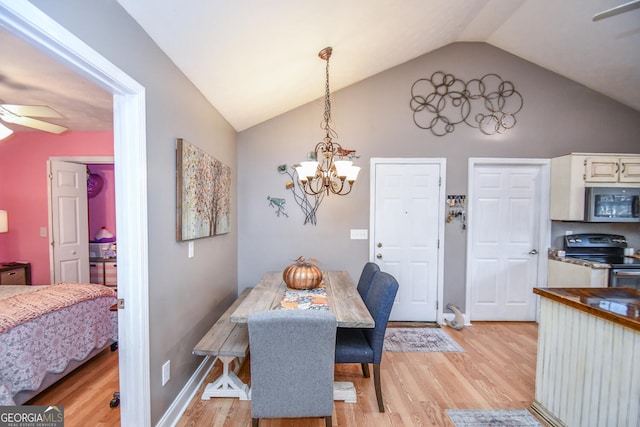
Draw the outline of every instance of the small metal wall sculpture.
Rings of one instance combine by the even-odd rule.
[[[278,172],[281,174],[286,174],[290,179],[285,183],[285,187],[287,190],[291,190],[295,201],[302,211],[305,217],[304,221],[304,225],[308,224],[317,225],[317,218],[316,213],[325,195],[324,192],[314,196],[310,196],[303,191],[299,186],[300,186],[295,167],[300,165],[294,165],[289,169],[285,163],[277,167]],[[284,206],[284,199],[278,199],[270,198],[270,206],[272,202],[277,207],[280,200],[281,201]],[[279,212],[277,209],[276,213],[279,217]]]
[[[273,198],[269,196],[267,196],[267,200],[269,201],[269,206],[272,207],[276,208],[275,214],[279,217],[281,214],[288,218],[288,214],[286,213],[284,209],[285,209],[286,199],[282,198]]]
[[[522,109],[523,103],[522,97],[511,82],[502,80],[500,76],[493,74],[487,74],[479,79],[473,79],[466,83],[450,74],[438,71],[433,73],[430,79],[419,79],[411,86],[411,95],[410,106],[413,112],[414,123],[420,128],[430,130],[435,136],[443,136],[454,131],[456,125],[465,122],[469,127],[479,128],[481,132],[487,135],[502,133],[516,125],[516,114]]]

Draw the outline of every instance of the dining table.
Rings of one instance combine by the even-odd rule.
[[[323,278],[321,284],[325,286],[328,310],[335,314],[338,327],[347,328],[373,328],[375,323],[348,272],[344,271],[323,271]],[[287,287],[282,278],[282,272],[272,271],[264,274],[260,280],[243,301],[230,316],[230,321],[236,323],[247,323],[249,315],[257,312],[283,309],[283,302],[286,292],[293,293],[298,291]],[[304,293],[304,289],[298,292]]]
[[[360,295],[354,282],[347,271],[322,271],[323,277],[319,291],[324,299],[326,293],[326,307],[321,305],[315,306],[307,304],[287,304],[296,293],[303,295],[314,295],[315,290],[296,290],[288,288],[283,279],[281,271],[271,271],[264,274],[259,281],[251,291],[231,314],[230,321],[236,323],[248,323],[249,316],[253,313],[265,311],[284,309],[327,309],[336,315],[337,327],[344,328],[375,328],[375,322]],[[348,403],[354,403],[358,400],[354,384],[350,382],[334,382],[334,400],[342,400]]]

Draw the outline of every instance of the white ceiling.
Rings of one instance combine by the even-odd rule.
[[[62,115],[63,119],[41,119],[46,121],[64,126],[77,131],[108,131],[113,129],[112,95],[34,48],[25,42],[0,29],[0,92],[0,103],[11,104],[48,105]],[[16,132],[33,131],[33,129],[13,124],[3,123]]]
[[[321,2],[294,0],[181,0],[117,0],[124,7],[236,130],[240,131],[320,97],[324,90],[324,62],[316,56],[323,47],[332,46],[334,50],[331,60],[331,90],[337,90],[456,41],[479,41],[486,42],[569,78],[640,111],[640,9],[595,22],[591,18],[596,13],[623,3],[628,0],[325,0]],[[35,67],[1,61],[0,66],[0,99],[7,103],[28,103],[40,96],[52,95],[43,102],[59,110],[76,101],[82,106],[77,112],[100,117],[105,105],[95,105],[96,94],[76,86],[68,87],[65,78],[54,73],[51,85],[36,71],[48,69],[49,65]],[[0,37],[0,56],[4,57],[5,41]],[[18,57],[28,57],[20,50]]]

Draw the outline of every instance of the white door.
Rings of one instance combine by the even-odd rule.
[[[73,282],[88,283],[90,279],[89,273],[88,226],[88,201],[85,165],[55,160],[50,160],[49,169],[51,204],[51,235],[53,274],[53,283],[64,282]]]
[[[467,269],[467,286],[470,291],[470,320],[519,321],[532,321],[536,319],[536,299],[532,289],[543,283],[545,278],[540,278],[541,264],[546,257],[547,246],[543,237],[546,232],[543,219],[548,217],[548,166],[536,164],[476,164],[470,171],[469,240],[469,259]]]
[[[372,205],[371,216],[372,228],[370,258],[378,264],[382,270],[391,274],[398,280],[399,288],[390,319],[402,321],[438,321],[438,302],[441,298],[442,267],[441,246],[444,217],[443,179],[445,163],[444,159],[372,159]]]

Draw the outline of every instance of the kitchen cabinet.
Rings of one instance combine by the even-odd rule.
[[[637,314],[640,303],[640,293],[631,289],[617,288],[595,289],[545,289],[535,288],[534,293],[540,295],[540,309],[534,398],[530,409],[549,426],[614,427],[640,425],[640,371],[637,364],[637,351],[640,347],[640,319]]]
[[[92,258],[90,261],[90,282],[93,283],[116,287],[117,285],[117,264],[114,258],[104,259]]]
[[[590,156],[585,158],[585,182],[620,183],[628,182],[635,183],[640,183],[640,157],[625,157],[603,156]]]
[[[552,288],[603,288],[608,286],[609,268],[595,268],[577,263],[573,263],[562,260],[548,259],[548,266],[547,287]]]
[[[550,218],[554,220],[573,221],[583,221],[585,208],[585,187],[640,187],[640,154],[571,153],[567,155],[551,159]]]

